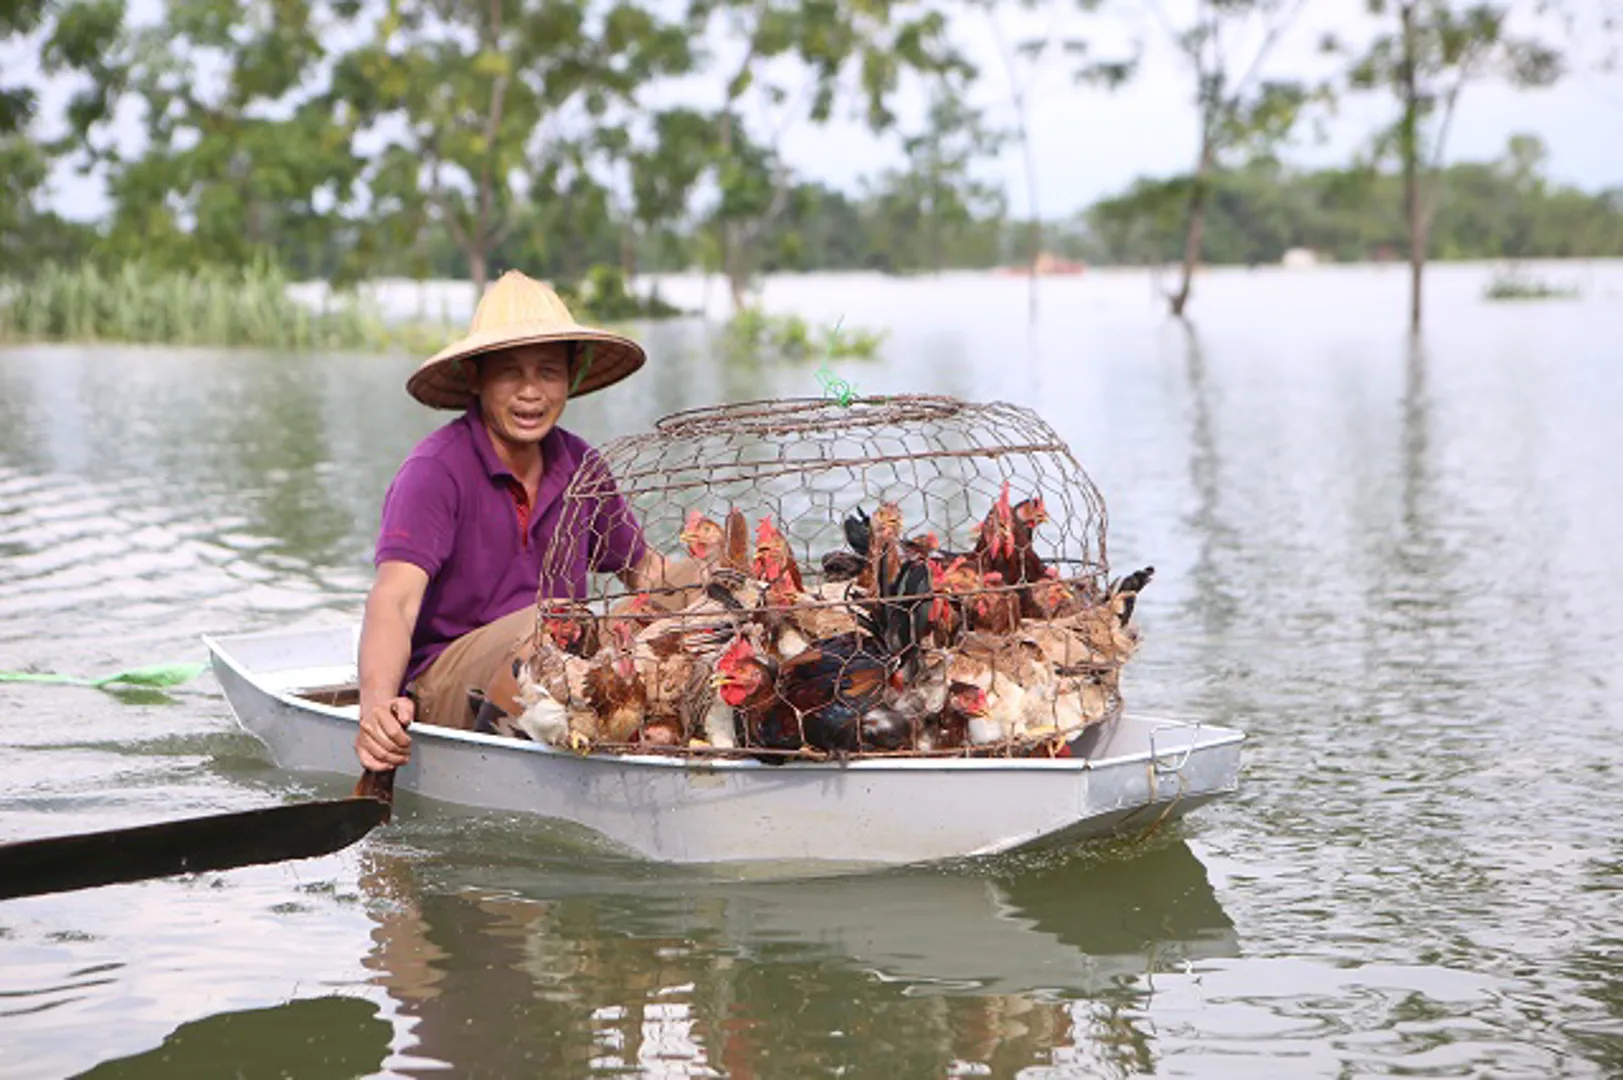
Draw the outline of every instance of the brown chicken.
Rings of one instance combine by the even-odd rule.
[[[1043,696],[1051,692],[1053,673],[1040,650],[1029,642],[990,636],[980,632],[971,632],[962,639],[948,667],[948,677],[954,682],[972,684],[984,690],[987,696],[987,712],[969,722],[969,738],[973,744],[985,744],[1022,735],[1029,723],[1042,716]],[[1028,701],[1031,694],[1039,697]]]
[[[1010,484],[1005,480],[997,501],[977,530],[977,539],[972,555],[983,575],[1000,574],[1004,585],[1022,586],[1047,580],[1050,576],[1049,568],[1034,550],[1034,534],[1037,527],[1049,520],[1041,496],[1030,498],[1010,507]],[[1028,588],[1019,588],[1016,593],[1022,614],[1032,618],[1042,616]]]
[[[735,506],[729,510],[724,523],[721,561],[721,565],[731,570],[741,573],[748,573],[750,569],[749,532],[748,520]]]
[[[606,619],[607,644],[592,664],[585,681],[587,702],[598,717],[599,736],[606,742],[627,743],[635,739],[646,711],[647,688],[637,668],[635,652],[637,629],[637,620],[621,615]],[[644,594],[638,594],[631,599],[629,615],[642,614],[651,609],[651,603]]]
[[[1019,601],[1013,591],[1001,591],[1002,577],[997,571],[983,573],[977,564],[963,557],[959,557],[944,568],[934,561],[930,563],[933,578],[932,587],[936,595],[932,605],[932,625],[941,644],[950,646],[967,629],[1002,635],[1012,634],[1020,627],[1021,618]]]
[[[520,668],[517,693],[518,712],[511,720],[512,734],[555,745],[567,745],[579,752],[585,752],[598,735],[596,714],[584,704],[585,681],[590,669],[590,662],[559,649],[548,640]]]
[[[802,576],[788,540],[773,524],[771,515],[766,515],[758,522],[755,554],[751,566],[752,575],[767,585],[769,602],[782,606],[797,600],[804,587]]]
[[[661,579],[653,584],[650,595],[653,605],[663,611],[678,611],[690,604],[710,578],[714,568],[720,564],[725,550],[725,528],[696,509],[689,513],[679,538],[686,551],[686,555],[666,561]]]
[[[876,509],[869,524],[870,532],[865,553],[867,564],[857,580],[858,586],[870,592],[877,591],[879,582],[894,579],[899,572],[901,559],[901,535],[904,526],[902,513],[898,505],[891,502],[884,502]]]
[[[953,682],[948,684],[942,708],[924,725],[918,748],[922,750],[943,750],[956,749],[969,744],[969,728],[971,723],[986,716],[989,710],[988,700],[985,691],[980,687],[971,683]]]
[[[756,549],[751,569],[754,578],[766,584],[765,605],[759,619],[766,632],[766,642],[773,657],[780,661],[796,655],[805,649],[813,639],[807,637],[795,616],[795,610],[803,598],[803,580],[788,540],[774,525],[768,514],[758,523]]]

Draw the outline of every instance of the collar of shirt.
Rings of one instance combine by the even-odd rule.
[[[542,440],[540,447],[543,467],[534,504],[529,505],[522,483],[498,456],[490,433],[484,425],[479,404],[476,400],[467,410],[462,421],[467,425],[474,450],[491,481],[500,485],[514,498],[520,521],[526,532],[539,520],[542,511],[562,496],[575,472],[578,463],[570,450],[562,429],[555,425]]]

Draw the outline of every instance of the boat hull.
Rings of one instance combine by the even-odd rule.
[[[708,762],[656,755],[582,755],[514,739],[424,725],[415,727],[413,760],[397,773],[396,788],[448,803],[481,809],[538,815],[582,826],[614,847],[648,859],[671,863],[802,862],[902,864],[990,854],[1028,846],[1131,833],[1180,816],[1237,788],[1242,733],[1224,728],[1123,716],[1085,759],[889,759],[768,766],[752,760]],[[217,677],[242,727],[264,742],[278,765],[293,771],[355,775],[356,708],[318,705],[291,693],[295,689],[354,680],[354,628],[206,638]]]

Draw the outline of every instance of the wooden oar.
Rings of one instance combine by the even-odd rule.
[[[358,798],[366,798],[380,801],[388,808],[392,808],[393,791],[395,778],[395,769],[377,771],[369,770],[363,771],[354,788],[353,795]],[[390,711],[398,721],[402,719],[396,705],[391,702]],[[417,699],[408,692],[414,711],[417,706]],[[389,821],[390,809],[385,809],[384,821]]]
[[[26,841],[0,845],[0,900],[301,858],[327,854],[351,845],[390,817],[390,804],[375,798],[348,798],[205,816],[136,827]]]

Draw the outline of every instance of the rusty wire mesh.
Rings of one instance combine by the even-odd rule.
[[[693,410],[664,417],[652,432],[613,440],[582,464],[566,493],[557,532],[544,555],[528,702],[543,701],[554,721],[535,737],[567,742],[577,746],[704,754],[748,754],[767,760],[828,754],[1007,754],[1059,749],[1081,729],[1120,712],[1119,671],[1137,641],[1121,597],[1110,592],[1103,497],[1062,441],[1033,411],[1002,403],[976,404],[934,395],[835,400],[780,399]],[[724,693],[742,651],[760,663],[761,679],[778,686],[828,651],[828,708],[800,692],[771,737],[758,730],[759,703],[728,709]],[[579,573],[629,529],[666,560],[660,575],[628,583],[615,573]],[[1001,561],[979,540],[1001,502],[1005,518],[1030,522],[1019,556]],[[942,719],[989,709],[997,722],[969,726],[974,737],[941,735]],[[865,558],[854,551],[847,523],[856,520],[877,538]],[[860,715],[888,713],[890,726],[881,738]],[[1035,569],[1021,568],[1027,547],[1039,559]],[[641,697],[635,708],[621,707],[619,694]],[[735,603],[716,599],[717,580]]]

